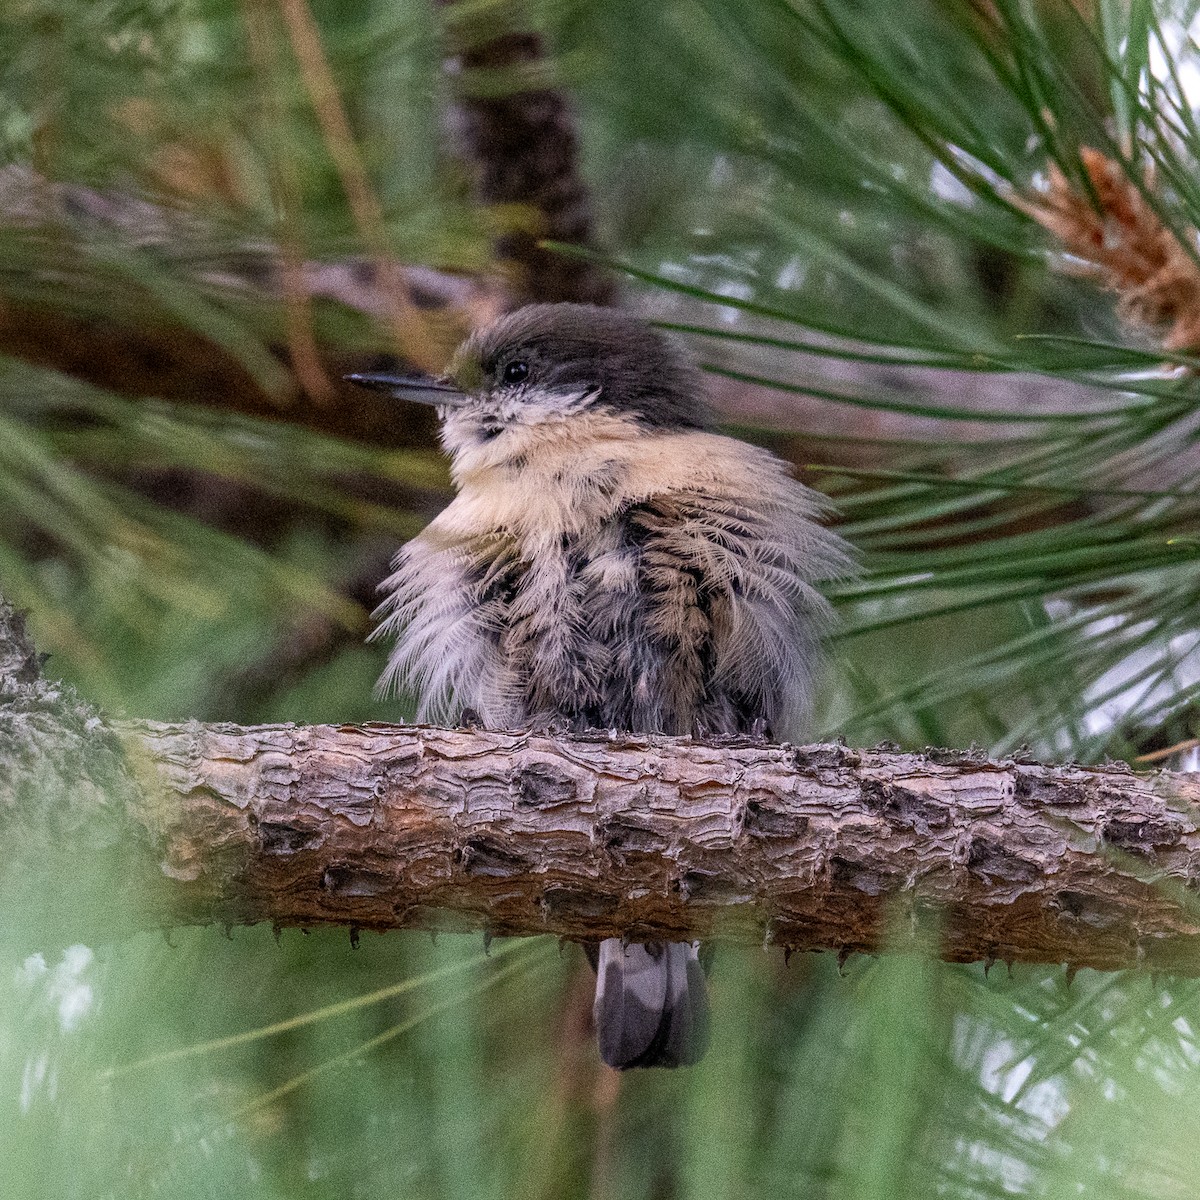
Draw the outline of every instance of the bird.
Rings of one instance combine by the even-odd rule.
[[[793,478],[787,464],[765,449],[714,431],[700,370],[677,339],[632,314],[613,308],[556,302],[526,306],[502,315],[467,337],[440,378],[374,373],[346,376],[356,384],[436,406],[456,496],[423,530],[401,547],[383,584],[374,637],[395,639],[379,687],[416,695],[418,720],[449,725],[463,714],[487,728],[596,729],[696,737],[798,735],[810,708],[821,643],[832,616],[819,585],[850,572],[854,554],[826,520],[828,501]],[[705,972],[698,942],[632,944],[610,937],[589,950],[597,978],[593,1011],[601,1059],[613,1068],[691,1065],[704,1054],[710,1022]]]

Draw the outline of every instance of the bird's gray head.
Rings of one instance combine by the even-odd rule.
[[[673,340],[628,314],[601,307],[563,303],[527,306],[504,316],[471,335],[457,351],[445,376],[435,381],[384,375],[348,377],[358,383],[438,406],[447,448],[455,457],[469,453],[493,461],[520,455],[530,441],[587,436],[616,436],[704,428],[706,423],[700,374]]]

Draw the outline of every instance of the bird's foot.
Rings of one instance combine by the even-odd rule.
[[[483,719],[480,713],[475,709],[467,705],[461,710],[458,727],[465,729],[482,729],[484,725]]]

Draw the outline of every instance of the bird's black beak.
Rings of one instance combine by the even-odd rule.
[[[355,373],[344,376],[345,380],[365,388],[386,393],[396,398],[437,406],[455,406],[463,404],[467,398],[457,386],[448,380],[421,375],[405,376],[386,373]]]

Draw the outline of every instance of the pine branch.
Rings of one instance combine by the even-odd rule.
[[[38,677],[32,652],[7,608],[0,610],[0,820],[9,871],[36,865],[47,849],[141,847],[122,876],[144,920],[399,928],[477,928],[503,935],[554,934],[568,939],[728,937],[803,949],[876,951],[897,910],[942,921],[941,955],[952,961],[1005,960],[1200,973],[1200,919],[1192,893],[1200,884],[1200,784],[1190,775],[1132,773],[1126,766],[1054,766],[964,752],[777,745],[737,738],[717,743],[602,733],[572,736],[412,727],[106,723]]]

